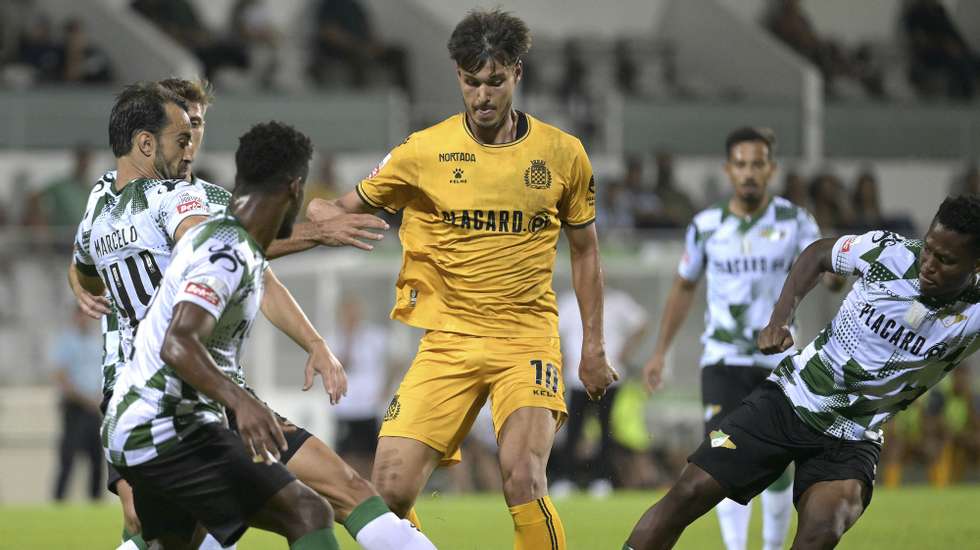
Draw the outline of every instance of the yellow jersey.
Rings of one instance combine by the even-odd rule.
[[[355,190],[366,204],[393,212],[404,209],[400,237],[403,248],[403,262],[396,286],[396,301],[390,316],[414,327],[473,335],[506,337],[557,336],[558,315],[552,279],[560,226],[584,227],[595,220],[595,186],[590,161],[579,139],[525,114],[518,113],[517,140],[506,144],[490,145],[480,143],[470,131],[462,113],[412,135],[392,151]]]

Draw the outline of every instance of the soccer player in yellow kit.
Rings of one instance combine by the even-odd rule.
[[[556,300],[551,284],[559,231],[563,227],[569,243],[574,287],[584,323],[580,375],[590,396],[599,399],[617,375],[606,360],[602,332],[602,281],[595,227],[595,185],[589,160],[580,140],[513,108],[512,97],[523,70],[521,58],[530,48],[530,33],[523,21],[503,11],[471,11],[455,28],[449,41],[466,111],[414,134],[389,153],[371,175],[345,196],[333,201],[313,201],[309,211],[315,221],[345,212],[404,211],[400,235],[404,255],[391,318],[425,330],[416,358],[385,413],[371,479],[394,513],[417,521],[411,507],[435,467],[460,461],[459,446],[489,396],[497,438],[505,498],[514,519],[516,549],[566,549],[563,526],[547,494],[546,466],[555,432],[565,418]]]

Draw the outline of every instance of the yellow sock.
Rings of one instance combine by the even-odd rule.
[[[549,497],[546,496],[537,500],[509,508],[515,526],[515,550],[567,550],[563,525],[557,512]]]
[[[418,516],[413,506],[409,511],[404,519],[408,520],[417,530],[422,531],[422,525]]]

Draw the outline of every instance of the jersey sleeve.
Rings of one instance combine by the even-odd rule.
[[[580,142],[576,141],[577,150],[570,169],[568,186],[565,190],[559,205],[559,218],[563,224],[574,228],[587,226],[596,220],[596,185],[591,163],[586,152]]]
[[[174,301],[174,305],[181,302],[190,302],[204,309],[216,319],[220,317],[244,275],[245,269],[244,262],[236,259],[236,251],[231,247],[215,241],[214,245],[210,242],[204,244],[195,251],[196,257],[180,281]]]
[[[867,270],[880,253],[879,249],[893,245],[904,240],[902,237],[887,231],[872,231],[859,235],[846,235],[841,237],[836,241],[832,250],[832,259],[834,272],[842,276],[855,275],[863,276]]]
[[[686,231],[684,251],[678,266],[678,275],[688,281],[697,281],[701,276],[705,266],[705,243],[697,226],[695,221],[691,221]]]
[[[361,200],[370,206],[376,208],[380,208],[392,214],[403,208],[410,202],[414,195],[419,177],[419,161],[415,152],[415,143],[410,138],[387,154],[368,176],[357,185],[356,191]]]
[[[193,216],[210,216],[209,201],[206,191],[199,185],[186,183],[177,186],[171,191],[167,191],[160,195],[156,215],[159,226],[163,229],[168,237],[172,239],[179,225],[186,219]]]
[[[91,256],[89,249],[91,229],[87,223],[90,213],[86,212],[85,216],[77,228],[73,246],[73,259],[74,263],[80,272],[87,276],[93,277],[98,275],[94,260]]]
[[[799,234],[797,242],[797,256],[803,252],[810,244],[821,238],[821,232],[815,218],[807,210],[800,208],[798,213],[799,219]]]

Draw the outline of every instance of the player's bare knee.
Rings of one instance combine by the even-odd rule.
[[[517,503],[528,502],[544,494],[547,482],[543,466],[538,466],[538,460],[533,459],[517,460],[503,471],[503,490],[508,502]]]
[[[823,519],[805,521],[799,531],[793,546],[794,550],[828,549],[833,548],[838,544],[844,532],[843,524],[839,521],[835,521],[832,517]]]
[[[296,517],[297,527],[305,533],[331,527],[334,519],[333,515],[333,511],[329,504],[319,495],[304,486],[304,490],[300,492],[295,501],[294,508],[296,512]]]

